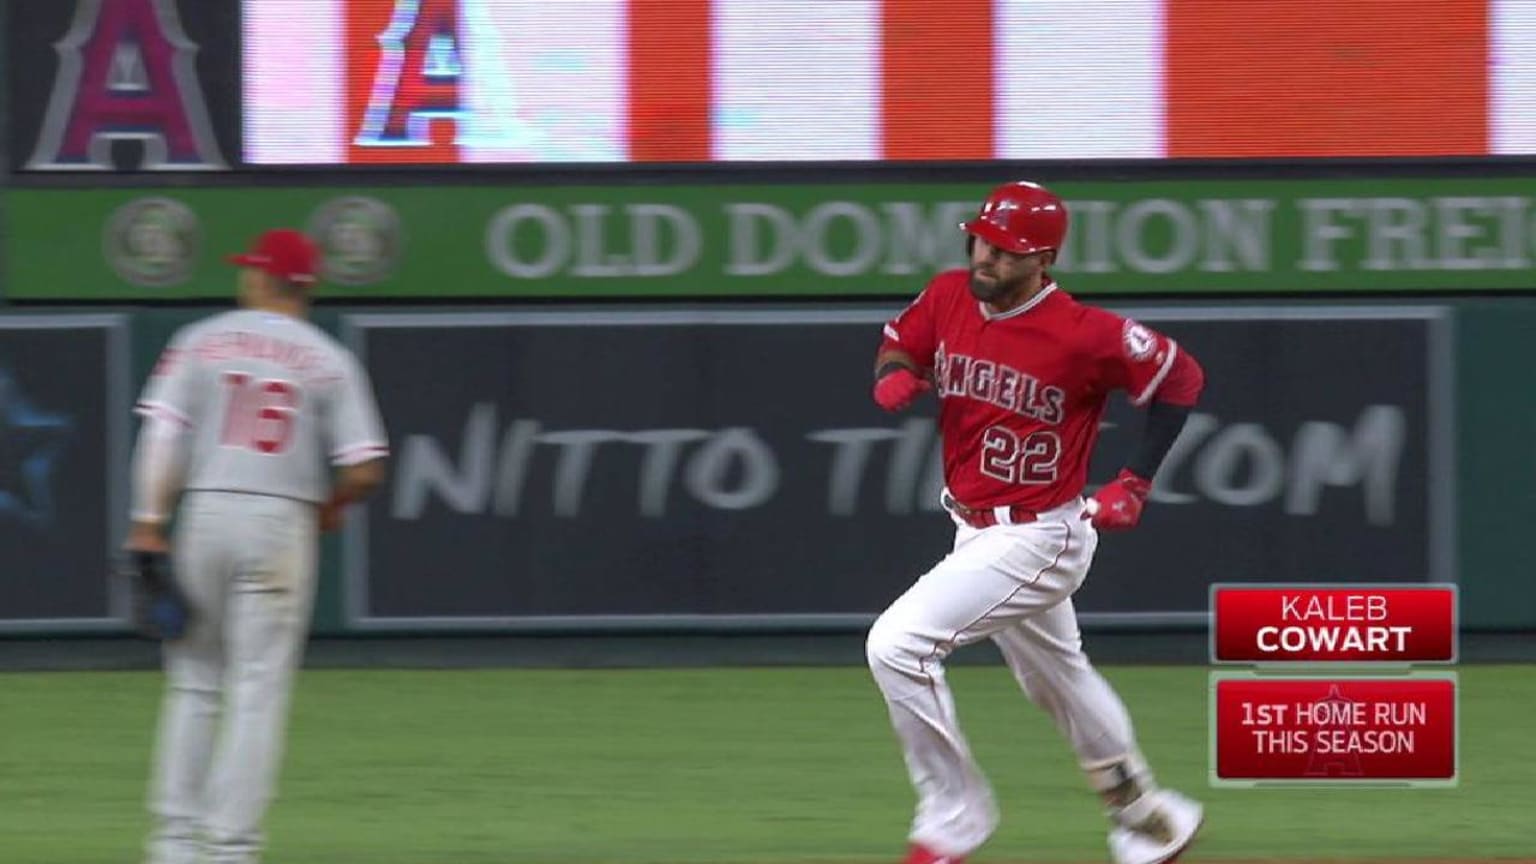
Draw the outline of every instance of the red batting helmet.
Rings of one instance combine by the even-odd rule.
[[[976,218],[959,225],[966,233],[982,239],[992,246],[1015,254],[1028,254],[1048,250],[1059,250],[1067,231],[1068,217],[1064,203],[1053,193],[1038,184],[1027,181],[1017,181],[997,187],[986,198]]]

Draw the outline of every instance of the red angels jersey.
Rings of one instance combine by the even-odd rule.
[[[1111,393],[1123,389],[1137,406],[1149,403],[1168,374],[1179,349],[1172,340],[1132,320],[1078,302],[1048,278],[1039,294],[1015,309],[994,316],[970,294],[967,270],[952,270],[936,276],[914,302],[885,326],[882,349],[903,351],[931,375],[941,405],[939,416],[946,486],[961,505],[978,509],[1010,504],[1042,512],[1081,495],[1101,416]]]

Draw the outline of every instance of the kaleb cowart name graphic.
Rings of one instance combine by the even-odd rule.
[[[1212,655],[1215,662],[1249,663],[1310,662],[1450,663],[1456,659],[1457,595],[1455,585],[1349,586],[1217,585],[1212,587]]]
[[[1261,651],[1302,651],[1310,648],[1315,651],[1353,651],[1404,652],[1413,627],[1388,624],[1387,598],[1381,594],[1346,595],[1342,598],[1290,596],[1282,598],[1281,620],[1290,624],[1261,626],[1256,639]]]

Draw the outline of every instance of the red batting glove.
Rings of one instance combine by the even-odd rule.
[[[1137,525],[1151,489],[1151,482],[1124,468],[1113,481],[1105,484],[1092,496],[1081,518],[1091,519],[1095,528],[1102,531],[1122,531],[1131,529]]]
[[[918,396],[932,388],[930,382],[916,374],[913,370],[903,367],[887,374],[876,382],[873,395],[876,403],[889,412],[898,412],[910,406]]]

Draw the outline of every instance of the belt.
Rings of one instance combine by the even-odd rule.
[[[955,500],[951,494],[944,492],[940,500],[944,507],[963,522],[978,529],[1001,525],[1010,525],[1030,523],[1037,520],[1039,514],[1020,505],[1001,505],[996,507],[982,509],[966,507]]]

